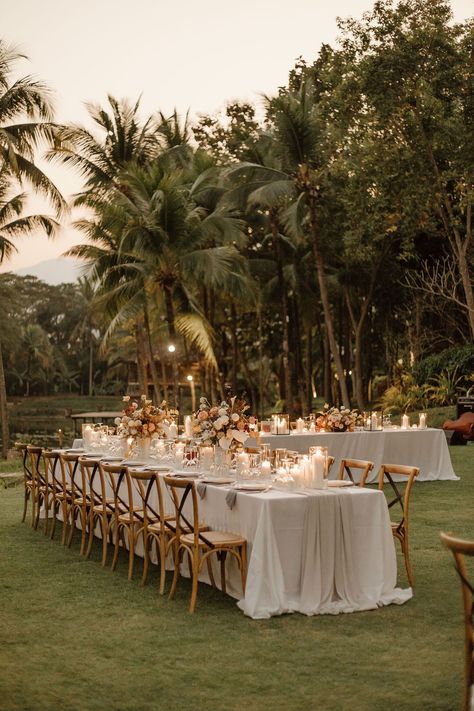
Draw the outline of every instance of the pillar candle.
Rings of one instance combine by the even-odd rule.
[[[405,413],[402,417],[402,421],[401,428],[404,429],[408,429],[410,425],[409,420],[409,416],[406,414]]]
[[[426,414],[424,413],[420,413],[419,420],[419,428],[421,429],[425,429],[426,427]]]
[[[260,466],[262,476],[269,477],[271,473],[271,465],[270,461],[266,460],[261,462],[261,468]]]
[[[312,488],[318,489],[322,489],[324,485],[324,474],[325,458],[323,452],[316,452],[311,455],[312,484]]]
[[[302,418],[298,418],[296,422],[296,431],[300,433],[303,432],[304,426],[304,421]]]
[[[169,428],[169,437],[172,439],[177,437],[178,435],[178,429],[176,424],[174,423],[172,423]]]
[[[186,437],[191,438],[193,437],[193,430],[192,419],[190,416],[186,416],[185,421],[185,433]]]

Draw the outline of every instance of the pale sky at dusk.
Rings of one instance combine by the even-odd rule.
[[[91,128],[82,102],[105,103],[107,94],[136,100],[141,93],[143,116],[161,109],[166,115],[176,107],[183,115],[189,107],[193,115],[221,110],[230,99],[245,99],[257,104],[261,93],[273,94],[287,79],[288,72],[300,54],[310,62],[315,58],[322,42],[334,44],[337,34],[336,17],[359,16],[374,5],[372,0],[294,0],[287,2],[272,0],[238,0],[232,3],[221,0],[134,0],[82,0],[78,3],[67,0],[16,0],[2,7],[0,37],[29,56],[30,61],[18,65],[20,75],[32,74],[46,83],[56,92],[57,121],[81,123]],[[28,266],[58,256],[83,238],[66,225],[54,242],[40,236],[27,238],[16,242],[19,252],[11,261],[2,265],[2,271]],[[67,196],[80,189],[80,182],[73,172],[40,164]],[[451,0],[455,19],[461,21],[474,13],[473,0]],[[36,203],[34,209],[45,209]]]

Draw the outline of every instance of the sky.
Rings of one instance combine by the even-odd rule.
[[[176,107],[182,115],[190,108],[191,116],[223,110],[228,102],[238,98],[259,105],[261,94],[272,94],[286,82],[289,71],[300,55],[310,62],[314,60],[322,43],[334,44],[338,34],[336,17],[359,17],[373,6],[373,0],[294,0],[288,2],[274,0],[152,0],[16,0],[2,7],[0,37],[18,47],[31,60],[18,65],[19,74],[32,74],[54,90],[56,118],[59,122],[76,123],[92,128],[85,106],[86,101],[105,105],[108,94],[135,101],[140,95],[143,116],[162,110],[168,116]],[[71,228],[70,219],[65,221],[58,236],[52,241],[38,235],[15,241],[19,253],[0,267],[0,271],[16,269],[60,256],[69,247],[84,240]],[[38,161],[40,166],[68,197],[81,189],[80,179],[72,171]],[[473,14],[474,0],[451,0],[454,16],[459,22]],[[48,206],[32,199],[29,204],[30,211],[48,211]]]

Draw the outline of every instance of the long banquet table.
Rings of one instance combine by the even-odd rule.
[[[299,612],[309,615],[362,611],[393,603],[402,604],[412,597],[412,590],[396,588],[397,570],[396,554],[385,496],[382,491],[349,487],[297,492],[271,490],[263,493],[238,492],[235,506],[231,510],[226,504],[226,488],[209,484],[199,506],[202,517],[211,528],[235,532],[245,536],[248,542],[248,572],[245,596],[242,595],[237,567],[232,559],[228,564],[228,592],[238,599],[238,606],[247,615],[255,619],[266,618],[288,612]]]
[[[313,433],[292,433],[288,435],[261,435],[260,442],[269,444],[272,450],[276,448],[284,448],[306,454],[309,447],[315,445],[328,447],[328,453],[336,459],[330,474],[332,478],[336,477],[341,458],[349,458],[369,460],[375,464],[369,481],[375,481],[381,464],[385,463],[415,466],[420,467],[420,474],[417,481],[445,480],[455,480],[459,478],[454,473],[444,432],[438,429],[428,428],[424,430],[388,430],[367,432]]]
[[[346,613],[372,609],[393,603],[402,604],[412,597],[412,590],[396,588],[397,560],[386,497],[382,491],[351,486],[314,490],[278,490],[273,488],[260,492],[237,491],[235,502],[231,509],[225,500],[230,487],[211,483],[206,484],[199,506],[201,519],[214,530],[225,530],[243,535],[248,541],[248,567],[246,593],[242,594],[239,571],[232,556],[227,559],[227,592],[238,600],[238,607],[251,618],[260,619],[291,612],[299,612],[309,615]],[[173,512],[171,500],[164,490],[166,512]],[[202,579],[208,583],[207,571],[203,570]],[[121,496],[126,498],[127,492],[123,485]],[[139,545],[135,553],[141,554],[143,548]],[[149,504],[157,506],[152,496]],[[188,567],[182,566],[185,575]]]

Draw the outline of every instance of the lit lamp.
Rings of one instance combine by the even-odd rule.
[[[290,433],[289,414],[276,414],[272,416],[272,434],[279,435],[287,435]]]

